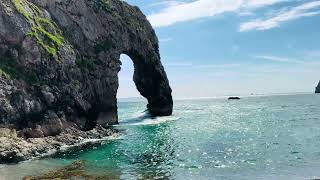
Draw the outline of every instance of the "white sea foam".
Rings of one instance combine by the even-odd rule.
[[[170,121],[174,121],[180,119],[180,117],[172,116],[157,117],[153,117],[146,113],[141,113],[137,115],[139,116],[135,116],[131,118],[120,121],[120,125],[116,125],[119,126],[129,126],[146,125],[154,125],[164,123]]]
[[[92,143],[98,143],[103,142],[109,140],[114,140],[121,139],[121,136],[120,135],[116,133],[116,134],[102,138],[98,139],[83,139],[81,142],[74,145],[63,145],[59,150],[60,152],[67,151],[72,148],[76,147],[80,147],[87,144]],[[50,154],[46,154],[49,155],[56,153],[56,151],[55,151]]]

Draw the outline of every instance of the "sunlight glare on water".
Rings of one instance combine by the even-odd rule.
[[[1,166],[0,174],[7,179],[45,172],[68,164],[78,159],[86,160],[87,164],[86,168],[89,174],[107,175],[116,179],[162,179],[166,178],[177,179],[300,179],[310,179],[320,177],[320,96],[314,95],[291,95],[289,96],[248,97],[238,101],[230,101],[223,99],[183,100],[175,102],[174,116],[169,117],[151,118],[142,114],[145,107],[145,102],[123,102],[119,103],[120,126],[113,127],[120,130],[121,138],[107,141],[101,146],[80,151],[61,154],[52,158],[28,162],[12,166]]]

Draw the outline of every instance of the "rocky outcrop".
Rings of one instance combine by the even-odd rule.
[[[316,88],[315,93],[320,93],[320,80]]]
[[[238,97],[229,97],[228,100],[240,100],[242,98]]]
[[[146,18],[137,7],[133,7],[120,0],[0,0],[0,127],[16,130],[18,138],[39,138],[58,135],[70,128],[75,128],[81,130],[90,130],[98,125],[104,127],[118,123],[117,112],[117,102],[116,97],[118,86],[118,73],[121,69],[120,54],[127,54],[133,61],[135,70],[133,79],[139,92],[149,101],[147,107],[151,115],[155,116],[170,115],[172,111],[172,104],[171,89],[165,72],[160,60],[158,41],[154,31]]]
[[[117,131],[110,129],[106,129],[100,126],[99,126],[89,131],[82,131],[76,128],[70,127],[58,135],[54,136],[50,136],[41,138],[31,138],[25,139],[17,136],[16,130],[11,130],[4,128],[0,128],[0,164],[7,163],[16,163],[30,159],[52,155],[59,152],[64,151],[68,151],[75,148],[80,148],[87,147],[93,145],[98,145],[107,139],[119,137]]]

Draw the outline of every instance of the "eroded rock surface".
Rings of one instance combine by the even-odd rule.
[[[133,79],[139,91],[148,101],[148,111],[155,116],[172,114],[172,104],[171,89],[165,72],[160,60],[158,41],[154,31],[146,18],[137,7],[133,7],[120,0],[0,0],[0,127],[16,130],[17,138],[40,138],[59,135],[68,129],[87,130],[93,129],[98,125],[104,127],[118,123],[117,112],[117,102],[116,97],[118,86],[118,74],[121,64],[119,60],[121,54],[127,54],[134,62],[134,75]]]
[[[316,88],[315,93],[320,93],[320,80]]]

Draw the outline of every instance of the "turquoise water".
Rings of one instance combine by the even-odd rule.
[[[143,117],[142,113],[145,107],[145,102],[119,102],[120,125],[114,128],[120,129],[121,137],[107,141],[102,146],[89,148],[81,151],[65,153],[52,158],[28,162],[17,165],[0,167],[0,179],[18,179],[24,175],[39,174],[68,164],[78,159],[86,160],[89,174],[107,175],[115,179],[248,179],[312,179],[320,176],[320,95],[297,95],[254,97],[245,97],[239,101],[230,101],[222,99],[183,100],[175,101],[174,115],[170,117],[164,117],[153,119]]]

